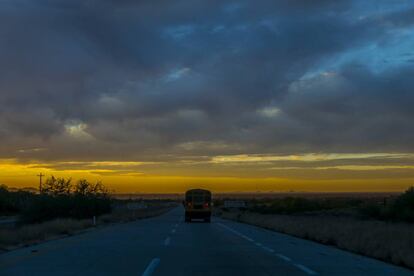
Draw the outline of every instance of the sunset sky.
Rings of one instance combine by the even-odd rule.
[[[199,187],[211,189],[215,192],[283,191],[401,191],[414,184],[414,2],[410,0],[317,0],[209,1],[187,0],[179,1],[87,0],[0,0],[0,183],[13,187],[38,187],[38,173],[78,179],[100,180],[114,192],[169,193]]]

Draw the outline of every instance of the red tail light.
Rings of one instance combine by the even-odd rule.
[[[205,205],[202,207],[207,208],[209,207],[209,203],[208,202],[203,204]]]

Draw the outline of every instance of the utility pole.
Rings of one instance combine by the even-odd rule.
[[[43,174],[41,173],[37,175],[39,178],[39,193],[42,193],[42,177],[46,175]]]

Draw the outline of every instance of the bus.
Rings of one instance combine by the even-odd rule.
[[[211,192],[207,190],[199,189],[193,189],[185,192],[185,199],[183,203],[185,208],[185,222],[191,222],[192,219],[202,219],[206,222],[211,222]]]

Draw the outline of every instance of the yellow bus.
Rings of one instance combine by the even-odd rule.
[[[192,219],[202,219],[206,222],[210,222],[211,218],[211,192],[207,190],[199,189],[193,189],[186,192],[185,195],[184,205],[185,209],[185,222],[191,222]]]

